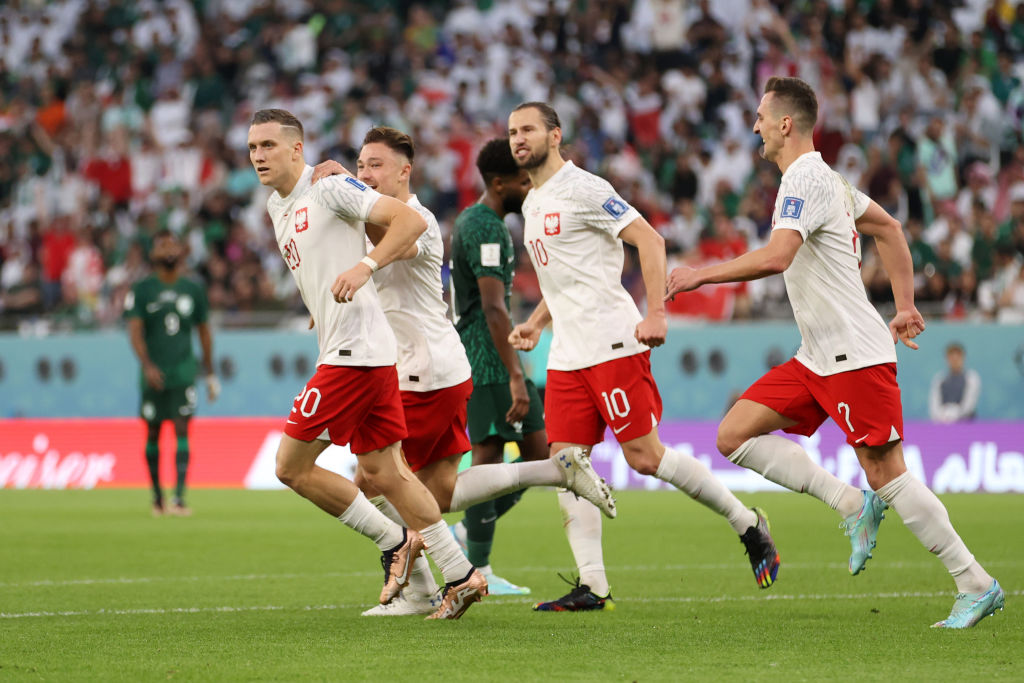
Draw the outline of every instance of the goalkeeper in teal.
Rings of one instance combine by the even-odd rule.
[[[531,380],[526,379],[518,354],[507,341],[512,328],[508,305],[514,271],[514,248],[503,217],[508,213],[519,213],[530,184],[527,172],[516,165],[507,138],[490,140],[480,151],[476,162],[485,184],[485,191],[477,203],[465,209],[456,219],[452,239],[452,289],[456,326],[472,367],[473,390],[468,405],[467,418],[473,465],[502,463],[505,442],[517,442],[523,460],[540,460],[548,457],[547,437],[544,426],[543,403]],[[518,501],[522,491],[469,507],[463,520],[451,528],[472,564],[487,577],[490,594],[528,594],[529,588],[518,586],[494,574],[489,564],[496,520]]]
[[[145,455],[153,490],[153,515],[160,516],[166,512],[159,476],[159,433],[164,420],[172,421],[176,438],[176,489],[169,513],[186,517],[191,513],[184,500],[186,478],[190,455],[188,428],[196,403],[195,380],[198,367],[192,344],[193,327],[197,330],[202,350],[202,366],[205,376],[209,399],[215,400],[221,389],[212,367],[212,335],[207,321],[208,309],[207,297],[202,285],[180,276],[184,248],[170,230],[162,230],[155,235],[150,255],[154,270],[153,274],[137,282],[126,296],[124,316],[127,322],[131,345],[141,364],[141,401],[140,414],[146,425]]]

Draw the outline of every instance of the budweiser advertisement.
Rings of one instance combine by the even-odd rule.
[[[0,488],[86,489],[106,487],[148,487],[148,476],[143,454],[144,426],[138,418],[0,420]],[[908,468],[937,492],[1024,492],[1024,424],[1007,422],[977,422],[943,425],[924,422],[906,423],[904,451]],[[275,453],[283,432],[281,418],[211,418],[195,418],[191,427],[191,464],[188,483],[193,487],[282,488],[274,473]],[[673,421],[661,425],[662,441],[701,460],[734,491],[780,490],[757,474],[731,464],[715,451],[716,423]],[[818,463],[844,481],[865,489],[867,485],[855,454],[835,425],[827,424],[813,437],[794,437]],[[617,489],[665,489],[670,487],[656,478],[639,476],[626,465],[618,445],[608,432],[606,440],[593,448],[593,467]],[[351,477],[356,460],[347,448],[332,445],[318,458],[318,465]],[[161,477],[166,486],[174,482],[174,435],[168,423],[161,435]]]

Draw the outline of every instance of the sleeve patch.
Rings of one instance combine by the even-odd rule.
[[[620,199],[614,196],[609,198],[602,204],[602,208],[615,219],[621,218],[630,209],[629,205]]]
[[[785,218],[799,219],[801,214],[804,203],[804,200],[796,197],[788,196],[783,199],[780,217]]]
[[[360,191],[365,191],[367,188],[367,186],[356,178],[352,176],[346,175],[343,179]]]
[[[500,245],[497,243],[486,243],[480,245],[480,255],[481,265],[485,267],[500,267],[501,263],[500,254]]]

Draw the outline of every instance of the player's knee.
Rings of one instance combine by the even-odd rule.
[[[651,476],[655,475],[659,467],[660,461],[658,454],[649,449],[624,447],[623,451],[626,460],[630,467],[642,475]]]
[[[724,421],[719,427],[716,438],[716,447],[722,455],[728,458],[747,441],[748,436]]]
[[[280,482],[289,488],[301,494],[305,477],[305,472],[288,462],[278,459],[276,466],[276,476]]]

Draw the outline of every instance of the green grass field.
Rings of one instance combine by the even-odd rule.
[[[1017,679],[1024,676],[1024,612],[1018,605],[1024,584],[1023,495],[956,495],[943,497],[953,520],[975,554],[1007,590],[1007,609],[964,633],[929,629],[952,605],[953,584],[937,559],[921,548],[892,512],[882,526],[878,546],[865,574],[852,578],[845,569],[848,546],[835,514],[810,497],[793,494],[741,495],[767,510],[783,562],[777,583],[767,591],[757,589],[739,541],[724,521],[679,493],[620,492],[618,519],[605,524],[605,556],[618,609],[602,613],[533,613],[531,600],[556,598],[567,590],[555,573],[572,567],[553,491],[533,490],[499,524],[493,564],[502,576],[534,588],[530,598],[488,598],[456,622],[426,622],[417,617],[365,619],[359,612],[374,603],[381,578],[374,546],[289,492],[195,491],[193,518],[150,518],[145,491],[1,491],[0,509],[0,680],[625,680],[740,680]]]

